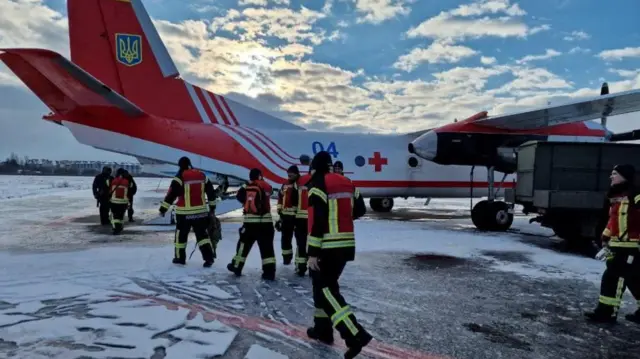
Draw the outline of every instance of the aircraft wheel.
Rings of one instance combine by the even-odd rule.
[[[488,217],[489,218],[487,214],[490,212],[490,203],[486,199],[477,203],[473,208],[471,212],[472,221],[476,228],[480,230],[489,230],[488,222],[489,223]]]
[[[392,209],[394,205],[394,201],[393,198],[383,198],[380,203],[382,212],[390,212]]]
[[[390,212],[393,207],[394,203],[393,198],[371,198],[369,204],[373,211],[378,212]]]
[[[504,231],[508,230],[511,226],[514,218],[513,213],[509,213],[509,206],[507,203],[500,201],[495,202],[491,203],[491,209],[489,213],[491,214],[489,223],[493,230],[500,231]]]

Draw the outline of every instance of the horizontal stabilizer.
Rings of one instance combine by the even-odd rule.
[[[81,114],[89,114],[93,116],[106,117],[117,115],[124,115],[131,118],[140,117],[146,115],[140,108],[95,78],[91,75],[56,52],[42,49],[0,49],[0,58],[25,84],[32,91],[53,111],[60,115]]]
[[[494,116],[475,121],[476,124],[495,128],[513,130],[529,130],[565,124],[599,119],[609,116],[614,116],[632,112],[640,111],[640,89],[634,89],[629,91],[599,96],[586,100],[578,101],[555,106],[550,106],[533,110],[512,114]]]

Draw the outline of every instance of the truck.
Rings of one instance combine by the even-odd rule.
[[[606,194],[610,186],[610,177],[612,169],[618,164],[632,164],[640,173],[640,144],[604,142],[570,142],[532,141],[520,145],[516,151],[517,167],[516,171],[517,182],[514,188],[505,189],[505,199],[507,203],[522,205],[524,214],[537,214],[529,222],[537,222],[544,227],[552,229],[556,235],[573,247],[600,245],[601,235],[608,220],[608,202]],[[636,186],[640,176],[636,176]]]

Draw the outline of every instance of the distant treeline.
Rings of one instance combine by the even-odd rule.
[[[94,176],[101,172],[101,168],[106,165],[111,167],[114,171],[120,166],[116,163],[109,163],[95,162],[91,164],[91,168],[87,168],[87,162],[65,161],[35,160],[31,160],[26,157],[22,158],[13,153],[10,156],[0,163],[0,174],[9,175],[30,175],[53,176]],[[155,177],[159,178],[164,177],[158,175],[145,173],[137,171],[133,168],[129,168],[130,173],[135,176],[146,177]]]

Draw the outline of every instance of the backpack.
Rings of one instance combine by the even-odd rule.
[[[263,215],[267,213],[264,202],[264,198],[265,194],[261,188],[256,185],[250,185],[246,187],[246,199],[244,205],[244,214]]]

